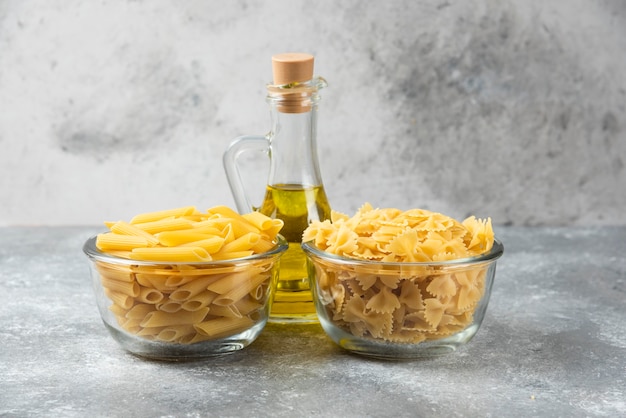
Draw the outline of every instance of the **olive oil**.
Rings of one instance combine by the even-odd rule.
[[[270,321],[275,322],[317,322],[306,266],[306,257],[300,246],[303,232],[312,220],[324,220],[330,218],[330,206],[322,185],[308,187],[298,184],[267,185],[264,201],[259,211],[265,215],[283,220],[284,226],[280,233],[289,243],[289,248],[281,258],[281,264],[279,276],[271,312]]]

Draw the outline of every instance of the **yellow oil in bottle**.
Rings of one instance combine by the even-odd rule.
[[[279,279],[270,316],[270,322],[299,323],[312,323],[317,322],[317,318],[307,275],[306,257],[300,246],[303,232],[312,220],[324,220],[330,218],[330,207],[323,186],[306,187],[301,185],[283,184],[267,186],[265,198],[259,211],[265,215],[283,220],[284,226],[280,233],[289,242],[289,248],[281,258],[280,265]]]

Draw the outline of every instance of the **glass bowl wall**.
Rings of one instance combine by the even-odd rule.
[[[492,248],[488,253],[475,257],[442,262],[420,263],[388,263],[347,258],[319,250],[310,242],[301,244],[307,256],[308,272],[314,296],[317,314],[324,331],[339,346],[356,354],[389,359],[406,359],[432,356],[451,352],[470,341],[480,327],[486,311],[496,270],[496,260],[503,254],[503,244],[496,239]]]
[[[268,252],[243,258],[206,262],[148,262],[125,259],[101,252],[95,247],[96,236],[87,240],[82,249],[90,261],[90,271],[98,308],[103,322],[115,340],[126,350],[137,355],[150,358],[168,360],[192,360],[239,350],[251,344],[259,335],[267,323],[274,288],[278,273],[280,256],[286,251],[288,245],[282,237],[277,236],[277,245]]]

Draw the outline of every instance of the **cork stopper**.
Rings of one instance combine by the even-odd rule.
[[[312,55],[304,53],[284,53],[275,55],[272,58],[273,80],[274,85],[283,85],[298,82],[304,82],[313,78],[314,57]]]

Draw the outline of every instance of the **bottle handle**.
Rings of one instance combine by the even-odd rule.
[[[230,144],[223,155],[223,163],[228,183],[234,198],[237,209],[241,214],[250,212],[253,208],[245,188],[239,169],[238,162],[238,158],[243,154],[250,151],[261,151],[268,155],[269,149],[269,140],[267,136],[255,136],[249,135],[235,138]]]

